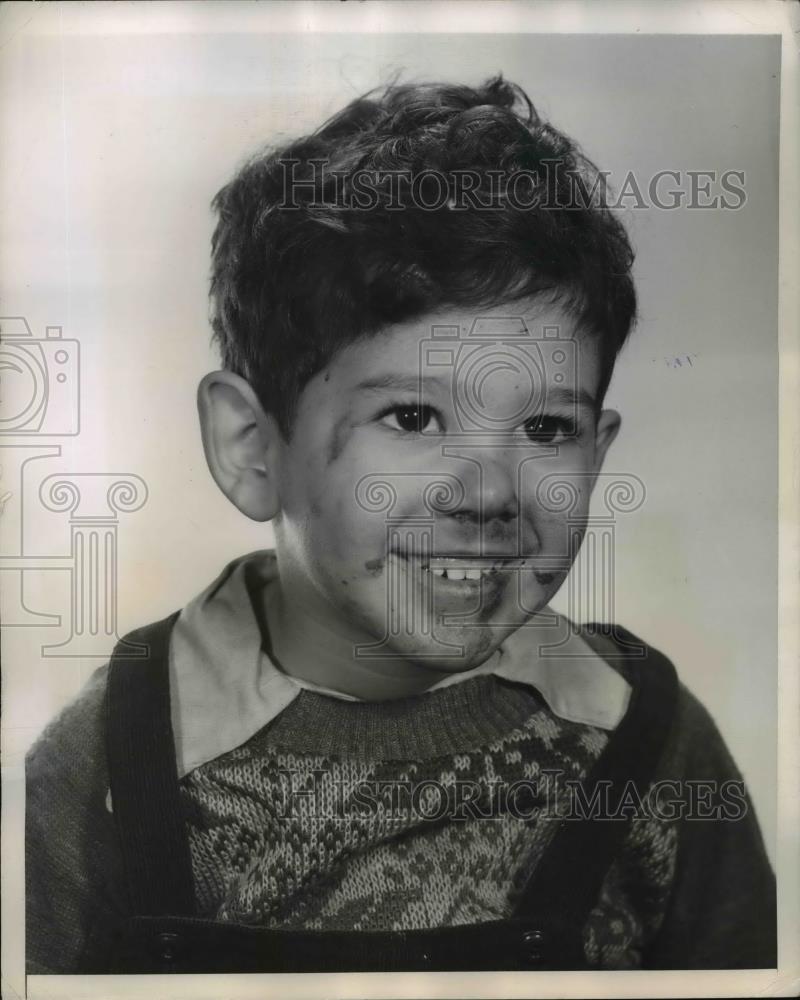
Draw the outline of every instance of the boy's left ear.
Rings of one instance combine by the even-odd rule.
[[[599,473],[603,465],[607,451],[615,439],[620,429],[621,423],[621,416],[616,410],[601,410],[595,429],[595,456],[592,470],[595,474]]]

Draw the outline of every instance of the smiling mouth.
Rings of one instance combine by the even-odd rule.
[[[415,563],[424,572],[429,573],[438,578],[456,581],[478,582],[482,579],[489,579],[501,573],[517,569],[532,569],[530,561],[523,557],[514,558],[482,557],[425,557],[405,556],[397,552],[393,553],[407,562]]]

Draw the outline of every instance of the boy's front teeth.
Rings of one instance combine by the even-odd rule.
[[[482,572],[478,569],[464,569],[451,567],[449,568],[439,568],[431,567],[431,571],[437,576],[453,580],[479,580]]]

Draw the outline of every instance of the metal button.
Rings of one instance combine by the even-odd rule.
[[[170,962],[175,960],[180,937],[176,932],[161,932],[156,937],[160,957],[164,960]]]
[[[532,929],[522,933],[522,953],[525,961],[529,964],[538,965],[544,960],[547,937],[546,933],[540,929]]]

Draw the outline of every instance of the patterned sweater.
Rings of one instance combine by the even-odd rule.
[[[381,703],[345,702],[307,690],[243,745],[191,771],[180,782],[190,844],[196,897],[202,914],[218,920],[288,928],[391,930],[450,926],[506,917],[553,836],[558,818],[574,809],[576,788],[608,742],[608,732],[555,716],[533,689],[493,676],[482,676],[416,697]],[[705,810],[706,819],[682,817],[674,799],[685,799],[689,781],[734,784],[741,780],[711,718],[683,687],[672,731],[654,780],[654,790],[671,781],[667,807],[641,810],[608,874],[582,934],[587,961],[598,968],[718,968],[775,966],[774,883],[749,799],[742,792]],[[29,973],[78,972],[90,966],[128,915],[118,840],[108,800],[104,699],[108,669],[100,668],[75,702],[47,729],[29,754],[27,772],[27,948]]]

